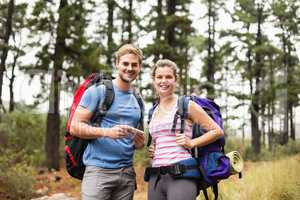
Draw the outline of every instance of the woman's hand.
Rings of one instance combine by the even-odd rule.
[[[176,133],[176,143],[179,145],[184,147],[188,149],[192,149],[194,146],[194,145],[191,139],[184,134],[178,133]]]
[[[148,151],[148,157],[152,159],[154,158],[154,152],[155,148],[153,143],[149,146]]]

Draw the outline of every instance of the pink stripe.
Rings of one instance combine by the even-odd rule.
[[[158,130],[152,131],[151,129],[151,134],[159,133],[170,132],[172,131],[169,129],[160,129],[162,130]]]
[[[162,134],[156,133],[158,134],[150,134],[154,137],[158,135],[160,137],[175,137],[175,134]]]
[[[156,152],[155,157],[159,157],[158,158],[164,155],[174,155],[175,153],[166,152],[164,153],[157,153]],[[186,152],[176,152],[176,155],[190,155],[190,153],[189,153],[185,151]]]
[[[153,164],[157,164],[156,165],[159,163],[160,164],[170,164],[171,162],[174,163],[174,161],[182,160],[190,158],[191,157],[177,157],[175,158],[159,158],[154,160]]]
[[[171,138],[173,139],[171,140],[167,140],[163,141],[159,140],[159,144],[163,144],[174,143],[176,144],[176,139]],[[161,139],[161,138],[160,137],[160,139]]]
[[[151,134],[152,134],[160,133],[171,132],[171,129],[160,129],[156,130],[158,129],[154,130],[152,129],[150,130]],[[192,128],[188,127],[187,126],[184,130],[184,132],[188,132],[192,131]],[[175,132],[180,132],[180,128],[176,128],[178,129],[175,129]]]
[[[176,143],[175,145],[163,146],[158,146],[157,145],[156,150],[159,150],[167,148],[171,148],[178,147],[178,146]]]
[[[191,157],[189,156],[190,157],[184,156],[178,156],[180,157],[176,157],[162,158],[156,158],[154,159],[154,163],[157,163],[158,160],[160,163],[168,163],[166,162],[162,162],[165,161],[180,160],[186,159]]]

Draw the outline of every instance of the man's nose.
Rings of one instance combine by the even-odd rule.
[[[128,70],[132,70],[133,68],[132,64],[130,62],[129,65],[127,67]]]

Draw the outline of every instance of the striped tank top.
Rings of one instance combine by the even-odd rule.
[[[158,105],[154,111],[149,126],[149,130],[153,140],[155,147],[154,156],[152,162],[152,167],[168,166],[182,160],[192,157],[188,149],[181,146],[176,143],[176,135],[171,131],[175,114],[178,108],[176,104],[172,109],[167,111],[165,110],[161,111]],[[185,129],[184,134],[190,138],[192,137],[192,122],[186,121]],[[180,132],[180,118],[177,121],[175,132]],[[159,117],[157,116],[159,112]]]

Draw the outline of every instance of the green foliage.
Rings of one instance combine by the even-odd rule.
[[[1,155],[0,158],[0,194],[2,193],[10,199],[18,200],[25,199],[30,199],[33,195],[33,186],[35,182],[34,176],[35,172],[33,168],[28,165],[28,161],[30,158],[26,155],[24,151],[6,150],[0,150]]]
[[[13,112],[8,114],[2,115],[0,123],[0,137],[3,138],[1,146],[8,149],[12,149],[17,152],[21,151],[28,155],[28,159],[31,165],[40,166],[44,161],[44,144],[45,126],[46,122],[45,116],[32,112],[23,112],[17,111],[19,112]]]
[[[135,165],[142,166],[148,166],[149,164],[150,159],[149,158],[147,154],[147,149],[149,148],[145,147],[143,149],[137,150],[135,151],[134,158]]]
[[[289,155],[292,155],[300,153],[300,141],[289,141],[289,143],[285,145],[283,145],[275,144],[272,148],[272,150],[270,150],[266,148],[262,148],[261,152],[258,156],[254,151],[253,148],[251,148],[250,144],[248,145],[247,146],[244,153],[244,159],[249,160],[256,161],[260,161],[265,160],[263,161],[277,160]]]
[[[245,160],[245,146],[247,146],[247,142],[244,142],[240,139],[234,138],[230,136],[228,139],[228,137],[226,138],[225,151],[227,153],[233,151],[239,151],[239,152]]]
[[[277,160],[286,156],[290,155],[294,155],[300,153],[300,141],[291,141],[286,145],[282,145],[276,144],[272,147],[272,151],[266,147],[262,147],[261,152],[259,155],[256,154],[251,146],[251,142],[248,140],[243,141],[240,139],[231,137],[226,139],[225,152],[228,153],[228,152],[236,150],[240,152],[244,160],[259,161],[266,161]]]

